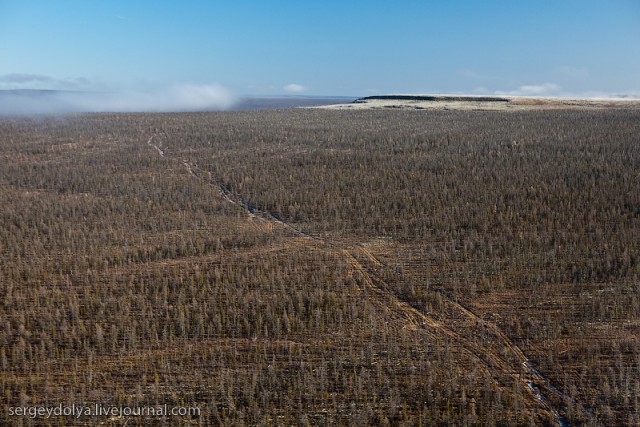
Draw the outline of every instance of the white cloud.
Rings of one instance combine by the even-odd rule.
[[[235,96],[227,89],[219,84],[201,85],[184,84],[147,92],[117,92],[113,93],[101,92],[28,91],[8,91],[0,94],[0,114],[25,114],[79,112],[165,112],[223,110],[231,108],[235,102]]]
[[[544,84],[532,85],[523,85],[514,90],[508,91],[495,91],[495,95],[527,96],[548,96],[557,95],[561,88],[558,84],[552,83],[542,83]]]
[[[294,93],[300,93],[305,91],[308,89],[304,86],[299,84],[294,83],[290,83],[292,84],[285,85],[282,89],[287,92]]]
[[[523,85],[514,90],[506,91],[494,91],[494,95],[511,96],[541,96],[562,98],[585,99],[623,99],[636,100],[640,99],[640,90],[631,89],[615,91],[590,90],[582,91],[571,91],[563,90],[558,84],[550,83],[546,83],[538,85]],[[475,92],[490,93],[483,90],[486,88],[477,88]]]

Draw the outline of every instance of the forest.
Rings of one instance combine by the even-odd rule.
[[[93,114],[0,117],[0,426],[154,426],[158,425],[239,426],[425,426],[429,425],[486,426],[554,425],[609,426],[640,425],[640,109],[623,108],[510,111],[326,110],[303,108],[230,112]],[[171,405],[201,408],[199,417],[10,417],[7,407],[55,406],[61,403],[122,406]]]

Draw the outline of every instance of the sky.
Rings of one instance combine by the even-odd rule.
[[[580,96],[640,95],[640,0],[482,0],[397,0],[251,1],[235,0],[166,2],[122,0],[100,1],[0,0],[0,89],[58,89],[107,93],[135,93],[139,103],[190,104],[192,95],[205,105],[209,96],[227,102],[236,95],[276,95],[360,96],[395,93],[449,93]],[[103,102],[124,103],[122,99],[111,98]]]

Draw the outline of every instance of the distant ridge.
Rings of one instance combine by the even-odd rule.
[[[102,92],[84,91],[69,90],[47,89],[0,89],[0,95],[10,95],[33,96],[47,95],[60,94],[65,94],[96,93],[100,93]]]
[[[354,103],[364,103],[370,100],[390,100],[413,101],[450,101],[483,102],[511,102],[510,99],[501,97],[481,96],[468,96],[460,95],[462,96],[448,95],[377,95],[375,96],[371,96],[360,98],[355,100]]]

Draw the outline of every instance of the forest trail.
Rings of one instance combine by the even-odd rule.
[[[147,145],[148,145],[154,148],[158,152],[161,157],[165,157],[165,154],[163,150],[159,148],[156,144],[153,143],[153,139],[158,135],[154,134],[147,140]]]
[[[505,386],[507,378],[521,383],[528,392],[527,406],[534,412],[546,411],[555,421],[558,426],[569,426],[568,422],[560,415],[560,410],[569,401],[583,411],[594,425],[603,425],[594,413],[553,385],[547,377],[539,371],[518,345],[513,342],[495,323],[483,319],[442,291],[435,291],[442,296],[445,307],[443,311],[433,315],[398,295],[379,273],[387,267],[368,249],[360,244],[351,244],[310,234],[277,217],[272,213],[247,204],[235,195],[222,183],[218,183],[205,177],[206,173],[184,159],[181,163],[191,176],[215,187],[223,199],[247,212],[254,225],[270,232],[274,226],[280,226],[297,237],[320,246],[342,256],[363,281],[369,294],[375,297],[376,302],[391,312],[396,317],[404,320],[407,328],[424,330],[428,333],[446,337],[458,345],[465,352],[472,355],[484,365],[484,370]],[[161,157],[165,157],[165,152],[153,143],[154,133],[146,143],[157,150]]]

